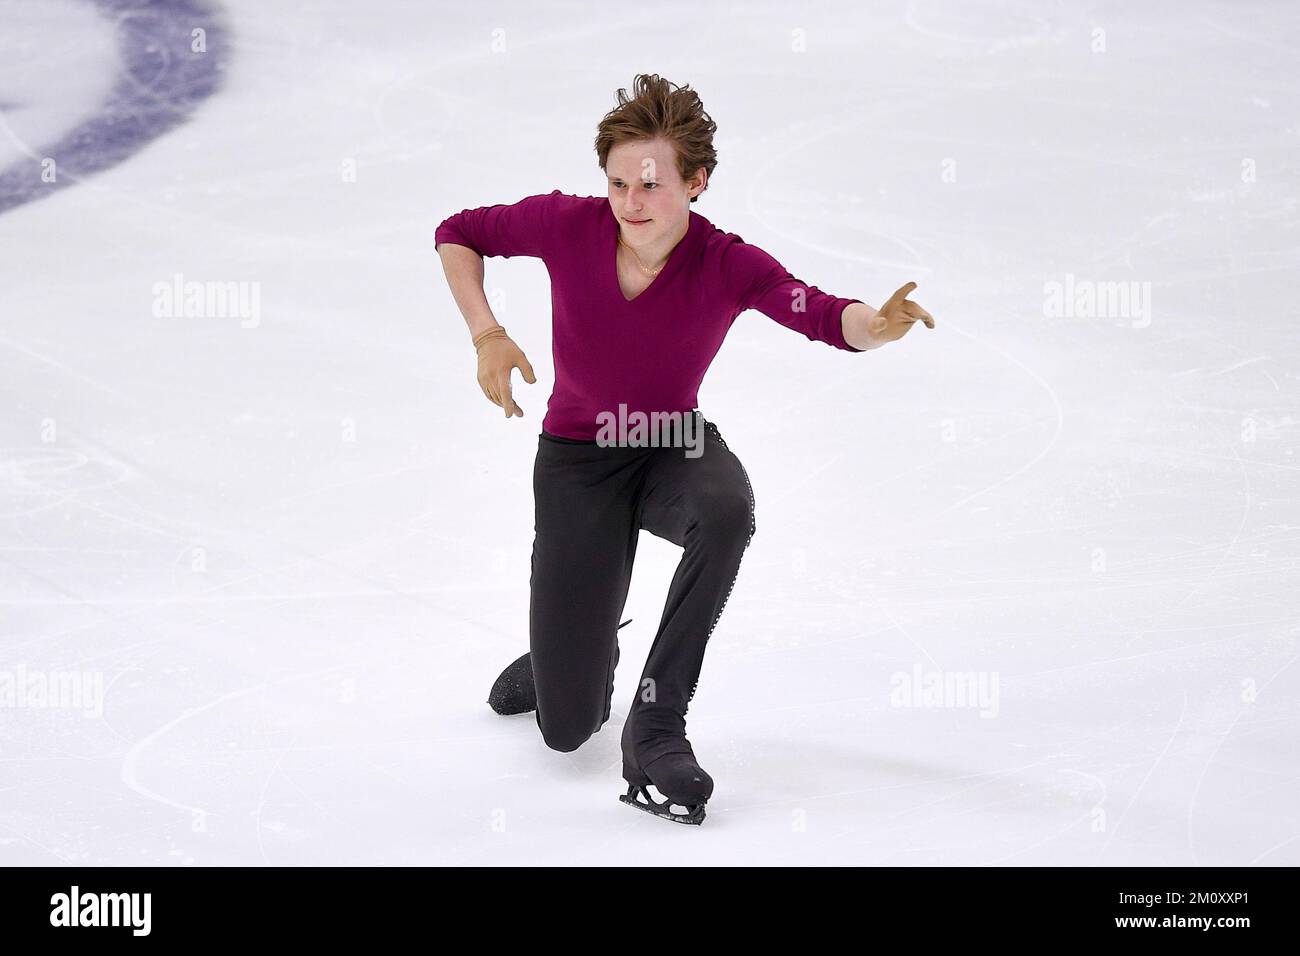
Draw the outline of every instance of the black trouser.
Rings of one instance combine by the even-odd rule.
[[[680,447],[605,446],[540,433],[534,472],[536,522],[531,574],[530,647],[537,698],[536,721],[549,748],[572,752],[601,727],[608,717],[618,625],[628,592],[639,532],[641,528],[684,548],[625,728],[622,745],[643,766],[663,754],[684,751],[685,715],[700,675],[706,644],[722,612],[755,527],[752,489],[744,468],[713,424],[698,416],[703,452],[693,459]]]

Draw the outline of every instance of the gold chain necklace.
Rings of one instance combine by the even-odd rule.
[[[651,270],[646,268],[634,250],[624,242],[620,232],[618,238],[619,244],[628,249],[644,273],[651,276],[656,276],[663,270],[663,265],[659,269]],[[665,258],[665,266],[667,260]]]

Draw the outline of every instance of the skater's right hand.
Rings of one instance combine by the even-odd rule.
[[[536,377],[531,365],[522,351],[501,326],[494,326],[475,337],[474,342],[478,357],[478,382],[486,397],[496,405],[503,408],[507,418],[517,414],[523,418],[523,410],[512,400],[511,373],[517,367],[528,384],[536,384]]]

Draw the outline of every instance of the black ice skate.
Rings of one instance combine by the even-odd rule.
[[[500,715],[515,715],[535,711],[537,707],[536,695],[530,653],[526,652],[509,665],[498,677],[492,687],[487,701],[494,712]],[[619,650],[616,642],[614,662],[617,667]],[[630,618],[619,625],[619,629],[632,622]],[[606,719],[609,715],[609,702],[607,702]]]
[[[623,777],[629,784],[627,793],[619,797],[621,801],[665,819],[688,825],[700,825],[705,817],[705,806],[713,790],[713,779],[697,763],[692,753],[669,753],[655,759],[643,769],[630,762],[625,752],[623,766]],[[645,788],[652,784],[665,799],[657,802]],[[683,807],[685,812],[674,811],[673,806]],[[683,739],[682,744],[689,750],[690,744]]]
[[[491,689],[487,702],[496,713],[502,715],[512,715],[530,712],[536,709],[536,697],[530,657],[530,653],[526,652],[513,662],[498,676]]]

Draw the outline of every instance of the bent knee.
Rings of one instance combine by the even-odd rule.
[[[707,535],[743,540],[754,534],[753,504],[747,487],[743,483],[738,487],[730,486],[723,490],[715,491],[702,500],[697,522]]]
[[[552,727],[543,725],[539,716],[538,725],[541,730],[543,739],[547,747],[558,752],[571,752],[576,750],[591,737],[594,731],[590,729],[583,730],[573,726]]]

